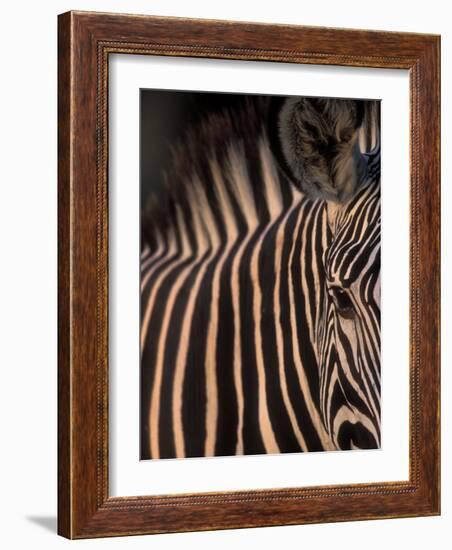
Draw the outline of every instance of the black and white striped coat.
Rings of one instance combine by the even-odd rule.
[[[364,126],[366,117],[376,118],[376,105],[360,114],[355,103],[342,104],[297,98],[271,103],[248,102],[240,111],[214,115],[190,133],[176,150],[164,193],[152,199],[144,220],[144,247],[141,264],[141,458],[164,458],[309,451],[379,447],[380,440],[380,165],[375,124]],[[374,141],[372,154],[357,153],[368,148],[363,141]],[[372,128],[373,136],[367,136],[363,128]],[[353,111],[344,118],[343,110]]]

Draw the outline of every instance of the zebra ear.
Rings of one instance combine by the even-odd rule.
[[[356,100],[293,97],[289,98],[273,98],[269,108],[269,139],[273,153],[281,169],[292,182],[309,197],[337,202],[345,202],[355,194],[366,172],[367,160],[360,148],[360,136],[372,135],[368,130],[360,130],[364,122],[368,123],[375,115],[370,112],[364,101]],[[367,141],[362,137],[361,142]]]

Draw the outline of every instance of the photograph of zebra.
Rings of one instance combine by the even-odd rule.
[[[380,101],[374,100],[310,97],[288,97],[153,90],[141,90],[140,107],[141,232],[140,429],[140,459],[157,459],[369,449],[380,448]]]

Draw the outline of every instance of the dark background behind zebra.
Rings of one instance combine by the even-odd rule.
[[[140,94],[140,175],[141,208],[143,208],[150,191],[158,192],[163,183],[164,172],[168,169],[171,161],[171,146],[178,142],[187,130],[211,113],[219,112],[226,108],[235,108],[244,103],[245,99],[250,100],[261,96],[256,96],[240,94],[141,89]]]

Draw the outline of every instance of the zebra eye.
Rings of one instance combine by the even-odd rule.
[[[338,286],[330,286],[329,289],[329,293],[332,298],[336,308],[338,312],[342,317],[350,319],[350,318],[354,317],[354,311],[353,304],[346,290]]]

